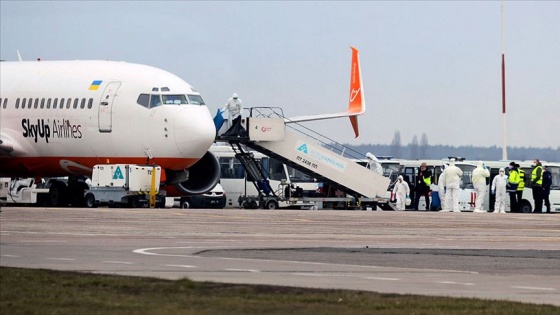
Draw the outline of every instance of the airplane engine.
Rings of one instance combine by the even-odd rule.
[[[220,179],[220,167],[217,159],[212,153],[207,152],[199,161],[187,170],[179,171],[166,170],[166,176],[167,180],[166,184],[173,186],[178,194],[182,196],[200,194],[205,193],[213,189]]]

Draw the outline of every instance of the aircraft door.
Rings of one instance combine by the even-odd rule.
[[[109,83],[106,87],[100,100],[98,115],[98,124],[100,132],[112,132],[112,111],[114,99],[121,84],[121,82],[114,81]]]

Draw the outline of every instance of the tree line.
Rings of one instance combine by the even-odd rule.
[[[400,132],[397,131],[390,145],[379,144],[345,145],[364,155],[368,152],[370,152],[377,156],[391,156],[395,159],[421,160],[422,159],[440,159],[448,157],[463,157],[469,160],[501,160],[502,156],[502,148],[497,146],[487,147],[466,146],[432,145],[428,145],[428,138],[426,134],[422,134],[419,141],[416,134],[408,145],[402,145],[400,137]],[[555,148],[507,147],[508,160],[530,160],[537,159],[552,162],[560,162],[560,146]]]

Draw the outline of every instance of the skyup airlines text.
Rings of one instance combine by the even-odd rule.
[[[47,144],[50,138],[59,138],[78,139],[82,138],[81,125],[75,125],[70,123],[70,121],[65,119],[59,120],[54,119],[51,125],[49,127],[49,120],[45,121],[44,119],[37,119],[37,122],[26,119],[22,119],[23,137],[28,138],[33,138],[36,144],[39,138],[44,138]]]

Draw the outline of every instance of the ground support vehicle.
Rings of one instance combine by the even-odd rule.
[[[3,188],[5,192],[0,193],[0,202],[5,203],[16,204],[37,205],[51,207],[80,206],[84,206],[83,191],[89,188],[86,177],[82,176],[71,176],[67,177],[60,177],[44,178],[36,180],[33,178],[0,178]]]
[[[160,178],[161,174],[161,167],[153,165],[119,164],[107,164],[103,165],[94,165],[92,176],[91,188],[85,191],[85,203],[87,207],[95,207],[99,205],[127,205],[134,208],[143,207],[147,207],[164,206],[166,202],[166,192],[159,189]]]
[[[37,186],[34,179],[30,178],[17,179],[5,178],[0,178],[0,204],[36,204],[40,195],[44,195],[48,194],[49,190],[44,188],[37,188]]]

